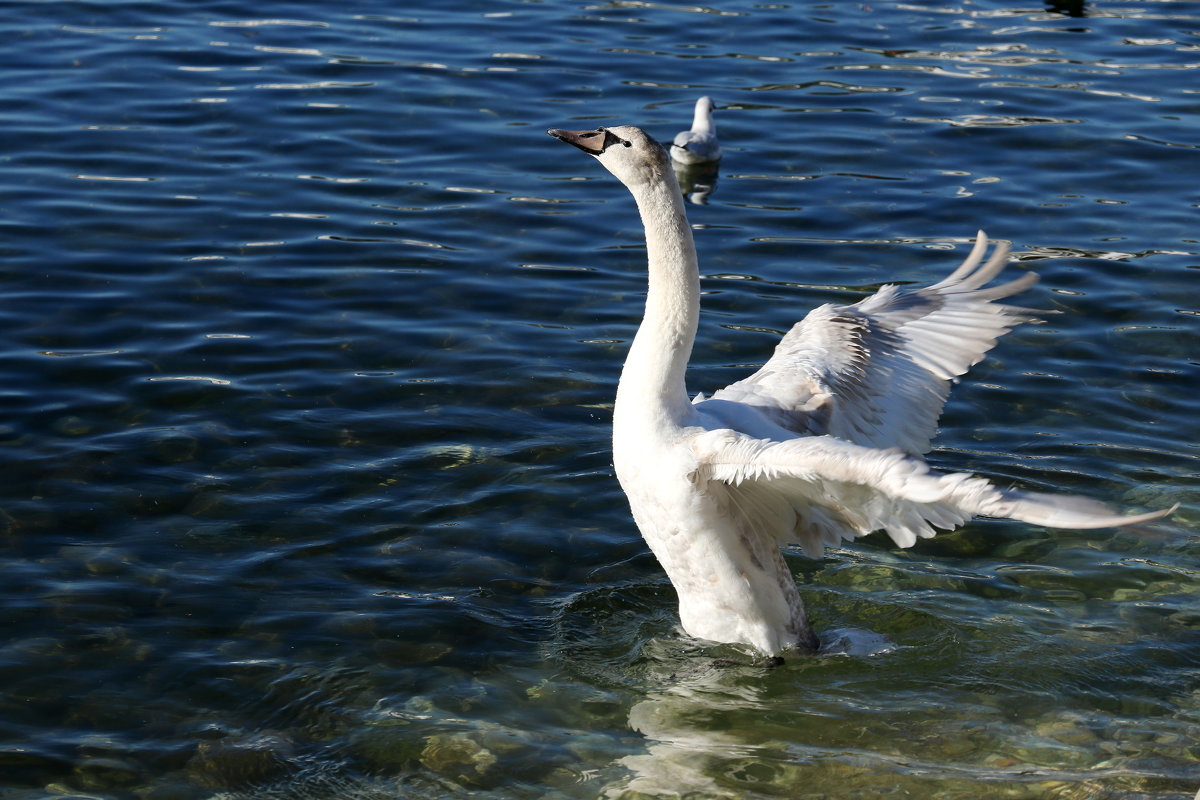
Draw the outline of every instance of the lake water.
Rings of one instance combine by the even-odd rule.
[[[0,173],[2,650],[0,654],[0,800],[268,798],[1192,798],[1200,783],[1200,591],[1196,441],[1200,440],[1200,2],[864,3],[448,2],[171,2],[7,2],[0,17]],[[1042,279],[1020,302],[1059,313],[1014,332],[954,390],[931,461],[1011,485],[1089,495],[1134,511],[1184,503],[1172,519],[1137,530],[1059,531],[984,519],[903,552],[876,535],[815,560],[786,555],[830,652],[765,670],[734,649],[689,640],[678,630],[672,588],[636,532],[609,462],[610,400],[645,288],[641,231],[628,193],[590,158],[545,136],[545,128],[637,124],[664,140],[687,126],[699,95],[714,96],[725,156],[708,203],[690,205],[706,295],[689,387],[706,392],[748,374],[792,323],[820,302],[853,302],[881,284],[933,282],[955,266],[981,226]]]

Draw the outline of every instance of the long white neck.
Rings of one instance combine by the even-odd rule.
[[[690,408],[684,377],[696,334],[699,312],[699,279],[695,247],[676,181],[668,168],[665,179],[631,187],[645,230],[648,265],[648,288],[644,318],[630,348],[619,383],[614,410],[614,423],[638,428],[638,422],[658,427],[680,424]]]

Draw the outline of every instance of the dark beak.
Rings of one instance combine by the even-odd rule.
[[[548,134],[562,141],[572,145],[589,154],[595,156],[602,154],[607,147],[618,142],[625,143],[621,139],[604,128],[588,131],[572,131],[560,129],[551,129],[547,131]]]

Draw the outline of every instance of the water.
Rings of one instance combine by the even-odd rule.
[[[1200,614],[1197,610],[1197,320],[1200,3],[1069,4],[869,4],[461,3],[175,3],[6,3],[2,17],[0,221],[3,640],[0,662],[0,798],[765,798],[1191,798],[1200,784]],[[677,630],[672,590],[636,533],[608,463],[609,404],[644,286],[640,231],[627,193],[588,158],[544,135],[545,128],[636,123],[665,139],[686,125],[699,94],[715,96],[726,158],[708,204],[691,206],[707,293],[690,385],[704,392],[745,375],[810,306],[855,300],[883,282],[931,282],[956,264],[977,227],[1014,242],[1016,257],[1043,277],[1024,302],[1060,313],[1014,333],[954,391],[932,461],[1031,488],[1076,491],[1137,510],[1184,502],[1172,520],[1143,529],[1079,533],[985,520],[903,552],[876,536],[813,561],[787,556],[831,653],[764,670],[735,650],[690,641]]]

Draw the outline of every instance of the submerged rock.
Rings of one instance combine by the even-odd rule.
[[[188,765],[189,776],[198,784],[207,788],[223,790],[235,790],[282,777],[294,769],[292,760],[294,749],[292,741],[283,734],[266,732],[242,737],[232,737],[210,742],[202,742]]]
[[[121,759],[113,758],[86,758],[77,764],[74,770],[75,777],[82,788],[95,791],[110,791],[130,787],[142,779],[142,773],[135,764]]]
[[[420,762],[427,768],[442,775],[467,783],[478,783],[496,763],[498,759],[493,753],[469,737],[459,734],[437,734],[428,738],[419,758]]]

